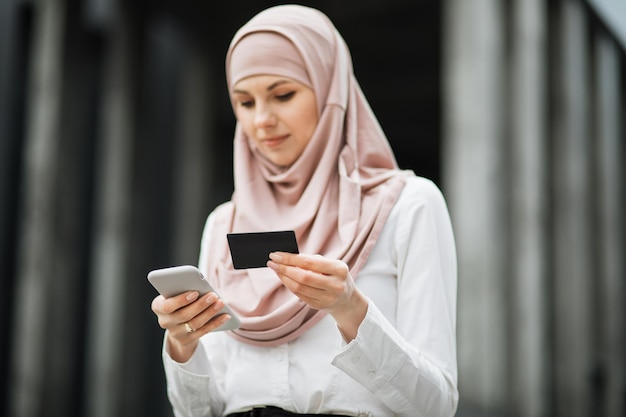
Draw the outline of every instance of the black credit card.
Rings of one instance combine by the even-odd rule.
[[[269,259],[269,253],[279,251],[293,253],[299,253],[298,247],[294,231],[273,231],[269,232],[243,233],[229,233],[227,236],[234,268],[239,269],[266,267]]]

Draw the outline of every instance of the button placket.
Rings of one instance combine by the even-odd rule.
[[[281,345],[272,349],[271,356],[276,379],[275,383],[272,388],[272,394],[278,398],[283,399],[289,395],[289,366],[287,358],[288,354],[288,345]]]

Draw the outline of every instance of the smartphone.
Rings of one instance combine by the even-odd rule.
[[[148,280],[157,291],[162,295],[167,298],[180,294],[187,291],[197,291],[202,295],[212,291],[217,293],[206,280],[200,270],[194,266],[188,265],[184,265],[152,270],[147,275]],[[228,314],[232,317],[227,322],[213,331],[220,331],[236,329],[240,326],[240,320],[227,304],[217,314]]]
[[[277,251],[295,253],[299,253],[295,233],[292,229],[287,231],[254,232],[252,233],[231,233],[227,234],[227,238],[230,250],[234,268],[239,269],[266,267],[269,259],[269,253]]]

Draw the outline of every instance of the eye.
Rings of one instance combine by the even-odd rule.
[[[251,96],[242,94],[235,94],[234,97],[233,97],[239,107],[248,108],[250,108],[254,106],[254,100]]]
[[[243,107],[247,109],[254,107],[254,100],[244,99],[238,99],[237,102],[238,102],[240,107]]]
[[[284,102],[288,101],[295,95],[295,91],[292,91],[285,94],[277,95],[276,97],[279,101]]]

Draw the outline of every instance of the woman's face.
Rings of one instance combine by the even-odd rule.
[[[294,163],[304,150],[317,126],[318,118],[316,98],[313,90],[305,85],[286,77],[269,75],[258,75],[248,77],[239,81],[234,87],[232,93],[235,105],[235,114],[246,135],[253,140],[261,154],[278,166],[289,166]]]

